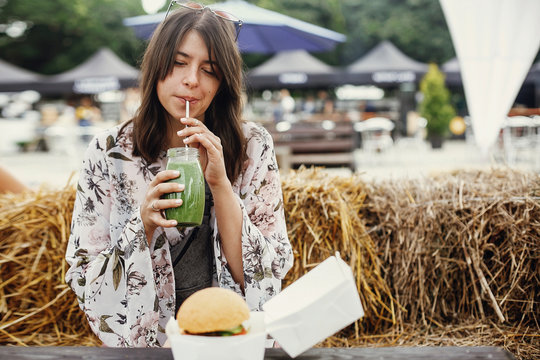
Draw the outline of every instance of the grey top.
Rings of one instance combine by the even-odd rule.
[[[182,303],[192,294],[198,290],[212,286],[212,282],[215,271],[212,238],[212,230],[209,224],[210,218],[210,210],[213,205],[213,201],[211,193],[207,184],[205,182],[205,209],[202,224],[194,228],[186,241],[179,243],[171,248],[171,257],[173,261],[175,284],[176,303],[175,308],[175,313],[177,313]]]

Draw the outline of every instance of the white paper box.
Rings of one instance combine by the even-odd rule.
[[[264,312],[250,312],[250,328],[249,334],[229,337],[212,337],[189,335],[181,335],[176,319],[170,318],[166,330],[175,360],[205,360],[209,359],[232,360],[264,360],[266,334],[270,334],[291,357],[295,357],[360,318],[364,313],[351,269],[337,254],[328,258],[263,305]]]
[[[250,328],[247,334],[243,335],[223,337],[213,337],[181,334],[177,321],[172,317],[166,325],[166,333],[170,342],[174,359],[177,360],[213,360],[217,359],[230,360],[264,360],[266,334],[264,323],[264,314],[260,312],[250,312]]]
[[[311,347],[362,317],[364,313],[351,269],[338,255],[328,258],[302,277],[286,288],[279,294],[263,305],[266,329],[291,357],[295,357]]]

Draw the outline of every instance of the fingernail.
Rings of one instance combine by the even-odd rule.
[[[179,191],[183,191],[184,189],[184,185],[182,184],[178,184],[177,188]]]
[[[180,174],[181,173],[177,170],[173,170],[173,175],[179,176]]]
[[[184,130],[181,130],[177,132],[177,135],[182,136],[184,134]]]
[[[176,201],[175,199],[175,204],[180,205],[182,204],[182,200],[181,199],[177,199]]]
[[[180,119],[182,123],[183,123],[187,122],[187,118],[184,117]]]
[[[189,137],[187,137],[183,139],[184,144],[185,143],[188,143],[189,141]]]
[[[171,220],[171,222],[170,222],[172,226],[177,226],[177,221],[175,220]]]

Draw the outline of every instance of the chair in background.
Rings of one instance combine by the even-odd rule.
[[[382,117],[374,117],[354,124],[354,130],[360,133],[361,145],[363,151],[367,156],[368,161],[374,161],[376,156],[387,151],[393,147],[394,143],[391,134],[395,126],[395,125],[390,119]]]
[[[502,130],[502,136],[505,159],[508,165],[514,166],[519,162],[527,162],[534,161],[533,157],[535,153],[536,138],[534,122],[533,118],[526,116],[512,116],[506,118]]]

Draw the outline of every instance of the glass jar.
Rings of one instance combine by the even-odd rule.
[[[198,149],[187,147],[170,148],[167,153],[167,170],[177,170],[180,174],[178,178],[169,180],[166,182],[174,182],[186,185],[184,191],[165,194],[164,199],[182,199],[182,205],[174,208],[165,209],[165,215],[168,220],[175,219],[178,223],[177,227],[185,227],[198,226],[202,223],[205,205],[205,184],[204,177],[199,160],[199,154]]]

